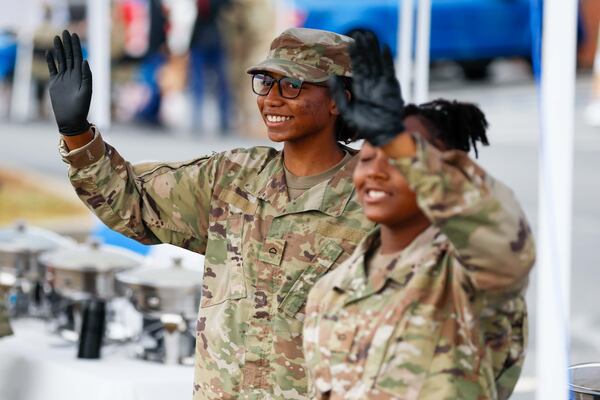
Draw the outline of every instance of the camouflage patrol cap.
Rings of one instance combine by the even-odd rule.
[[[274,72],[309,82],[323,82],[333,75],[352,77],[351,66],[348,50],[349,44],[353,42],[353,38],[328,31],[304,28],[291,28],[286,30],[272,41],[267,58],[262,62],[247,69],[247,73],[251,74],[262,71]]]

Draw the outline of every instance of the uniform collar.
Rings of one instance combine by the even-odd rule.
[[[402,287],[406,285],[415,272],[415,268],[421,266],[430,266],[438,261],[439,256],[447,246],[447,239],[436,226],[432,225],[416,237],[413,241],[393,262],[367,279],[365,271],[365,256],[369,251],[378,248],[380,241],[380,228],[378,227],[368,234],[357,247],[351,261],[346,264],[348,268],[344,273],[339,275],[339,279],[333,283],[337,289],[343,292],[349,292],[352,300],[377,292],[383,288],[388,281],[393,281]]]
[[[365,288],[367,279],[365,272],[365,257],[369,249],[377,247],[380,239],[380,229],[378,225],[361,241],[348,261],[345,262],[346,270],[337,274],[337,278],[333,283],[334,287],[340,291],[345,292],[355,292],[360,291]]]
[[[332,217],[340,216],[354,192],[354,188],[352,180],[352,175],[358,159],[356,150],[345,147],[345,150],[353,153],[353,158],[331,178],[309,189],[293,201],[290,201],[287,188],[283,163],[283,155],[281,151],[266,164],[255,180],[246,186],[246,190],[257,197],[271,204],[281,214],[289,214],[313,210],[320,211]]]
[[[390,279],[404,287],[416,271],[415,267],[427,267],[436,263],[439,256],[446,247],[448,242],[446,238],[436,226],[432,224],[413,240],[409,246],[403,250],[398,258],[388,265],[385,272],[387,279]]]
[[[256,197],[268,202],[277,210],[281,211],[289,201],[287,190],[283,165],[282,151],[279,151],[276,156],[270,159],[262,170],[258,173],[257,177],[246,185],[245,189]]]

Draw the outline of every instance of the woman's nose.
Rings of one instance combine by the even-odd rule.
[[[269,103],[270,104],[279,104],[283,102],[283,100],[279,92],[279,87],[277,82],[273,82],[273,84],[265,97],[265,102]]]
[[[376,154],[374,158],[370,164],[367,172],[369,177],[379,179],[387,179],[389,176],[388,171],[389,165],[388,158],[381,149],[377,149]]]

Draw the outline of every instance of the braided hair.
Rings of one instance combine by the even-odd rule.
[[[410,104],[405,107],[404,112],[404,118],[411,116],[417,116],[431,132],[434,138],[441,141],[448,149],[457,149],[468,152],[473,148],[477,159],[478,153],[476,145],[478,141],[484,145],[489,145],[488,139],[486,133],[488,127],[488,123],[484,114],[475,104],[455,101],[450,101],[443,99],[439,99],[419,105]]]

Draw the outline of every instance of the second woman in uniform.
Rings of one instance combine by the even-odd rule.
[[[387,99],[402,99],[393,74],[393,64],[388,52],[380,56],[378,45],[371,37],[361,37],[351,49],[355,86],[353,102],[346,104],[341,96],[336,97],[343,116],[358,128],[367,141],[362,147],[354,174],[354,183],[366,217],[381,225],[365,239],[346,262],[320,280],[310,292],[304,329],[304,345],[313,399],[433,399],[507,399],[514,388],[523,362],[527,333],[527,318],[524,292],[535,255],[533,239],[526,219],[512,192],[471,160],[467,153],[478,141],[487,144],[485,116],[475,105],[439,100],[419,107],[409,106],[402,112],[389,106]],[[395,119],[397,124],[380,124],[376,121]],[[399,126],[399,119],[405,128],[394,131],[388,126]]]

